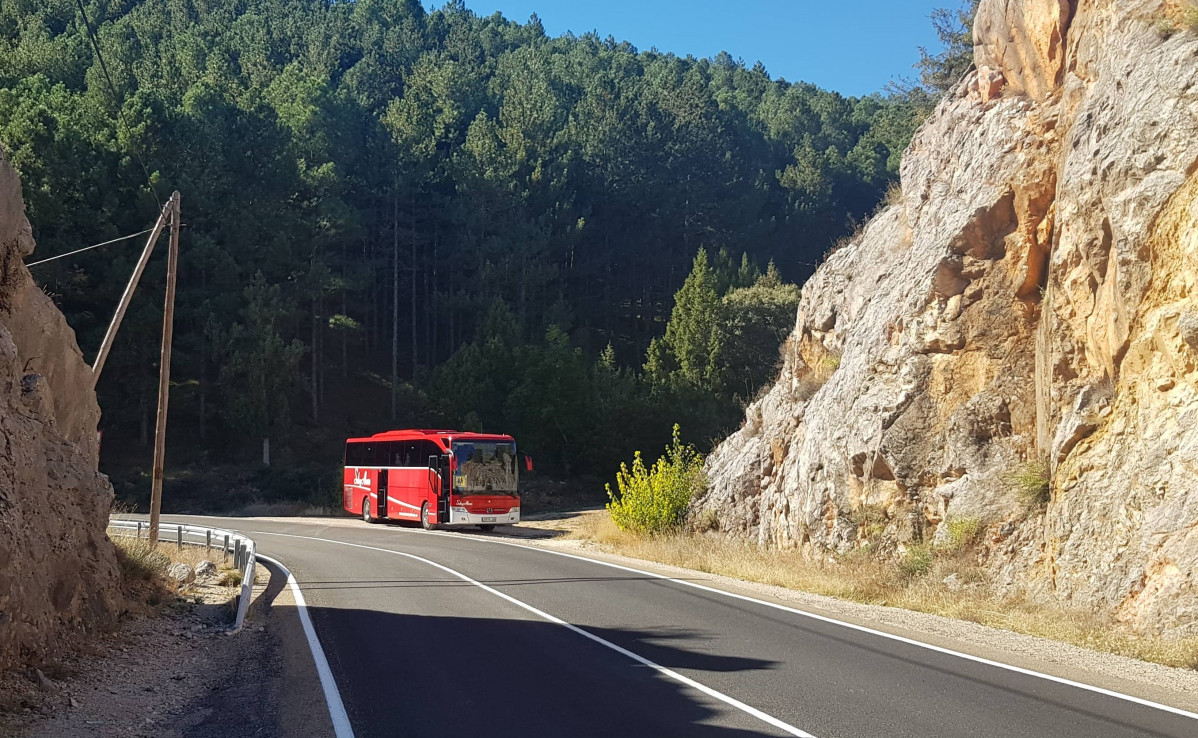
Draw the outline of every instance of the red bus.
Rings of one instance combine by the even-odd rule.
[[[476,526],[490,531],[496,524],[514,524],[520,521],[519,464],[515,442],[511,436],[440,430],[412,430],[389,431],[364,438],[347,439],[344,460],[343,508],[367,522],[386,520],[419,521],[424,528]],[[531,458],[523,456],[524,466],[531,471]]]

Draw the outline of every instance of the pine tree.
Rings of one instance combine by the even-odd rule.
[[[981,0],[962,0],[957,8],[936,8],[931,15],[932,24],[944,49],[939,54],[931,55],[924,47],[919,49],[921,60],[916,64],[923,86],[942,93],[954,87],[974,64],[973,23]]]
[[[715,392],[722,390],[724,375],[721,359],[724,347],[721,327],[722,317],[721,299],[716,286],[716,276],[710,267],[706,250],[700,249],[694,260],[692,270],[675,297],[675,302],[665,334],[658,347],[669,359],[670,374],[669,378],[659,375],[665,367],[657,366],[649,371],[658,382],[668,379],[693,387]],[[651,353],[649,363],[653,365],[654,359]]]

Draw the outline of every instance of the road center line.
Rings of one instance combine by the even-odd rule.
[[[1012,665],[961,652],[795,608],[648,571],[583,556],[531,545],[482,537],[470,536],[466,540],[516,547],[521,549],[570,558],[644,576],[783,611],[943,654],[1099,694],[1192,719],[1198,720],[1197,713],[1115,691]],[[414,530],[403,530],[407,533],[463,539],[460,534],[434,531]]]
[[[400,551],[330,539],[310,536],[254,531],[252,535],[267,535],[318,541],[382,552],[409,558],[439,569],[488,592],[547,621],[563,627],[652,669],[665,676],[695,689],[709,696],[756,718],[791,735],[801,738],[815,738],[815,736],[727,695],[656,663],[570,623],[547,613],[450,568],[429,559]],[[323,663],[326,671],[328,666],[302,604],[300,611],[314,656],[319,652],[318,664]],[[292,577],[288,574],[298,601],[302,603],[302,596]],[[336,695],[338,706],[341,698]]]
[[[355,738],[345,708],[325,654],[317,636],[307,610],[306,602],[295,578],[286,566],[273,558],[256,553],[257,558],[277,567],[286,575],[288,584],[296,602],[301,623],[314,661],[333,725],[336,738]]]

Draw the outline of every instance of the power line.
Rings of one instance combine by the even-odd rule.
[[[133,238],[151,232],[153,228],[143,230],[143,231],[86,247],[73,251],[51,257],[34,262],[26,264],[26,268],[35,266],[97,248]]]
[[[123,114],[123,108],[114,84],[109,73],[96,36],[81,0],[76,0],[78,8],[82,16],[86,30],[94,48],[104,76],[112,94],[112,101],[116,109],[117,115],[128,130],[132,130]],[[139,149],[136,145],[131,145],[132,150],[142,169],[152,193],[161,209],[162,205],[151,176]]]

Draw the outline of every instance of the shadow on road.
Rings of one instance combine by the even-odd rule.
[[[357,736],[435,736],[439,737],[518,736],[525,738],[558,738],[563,736],[736,738],[743,736],[778,735],[771,727],[557,624],[538,620],[398,614],[363,609],[316,608],[309,609],[335,674]],[[586,629],[589,633],[705,683],[705,675],[772,668],[775,662],[703,652],[695,649],[709,639],[696,632],[661,629]]]

